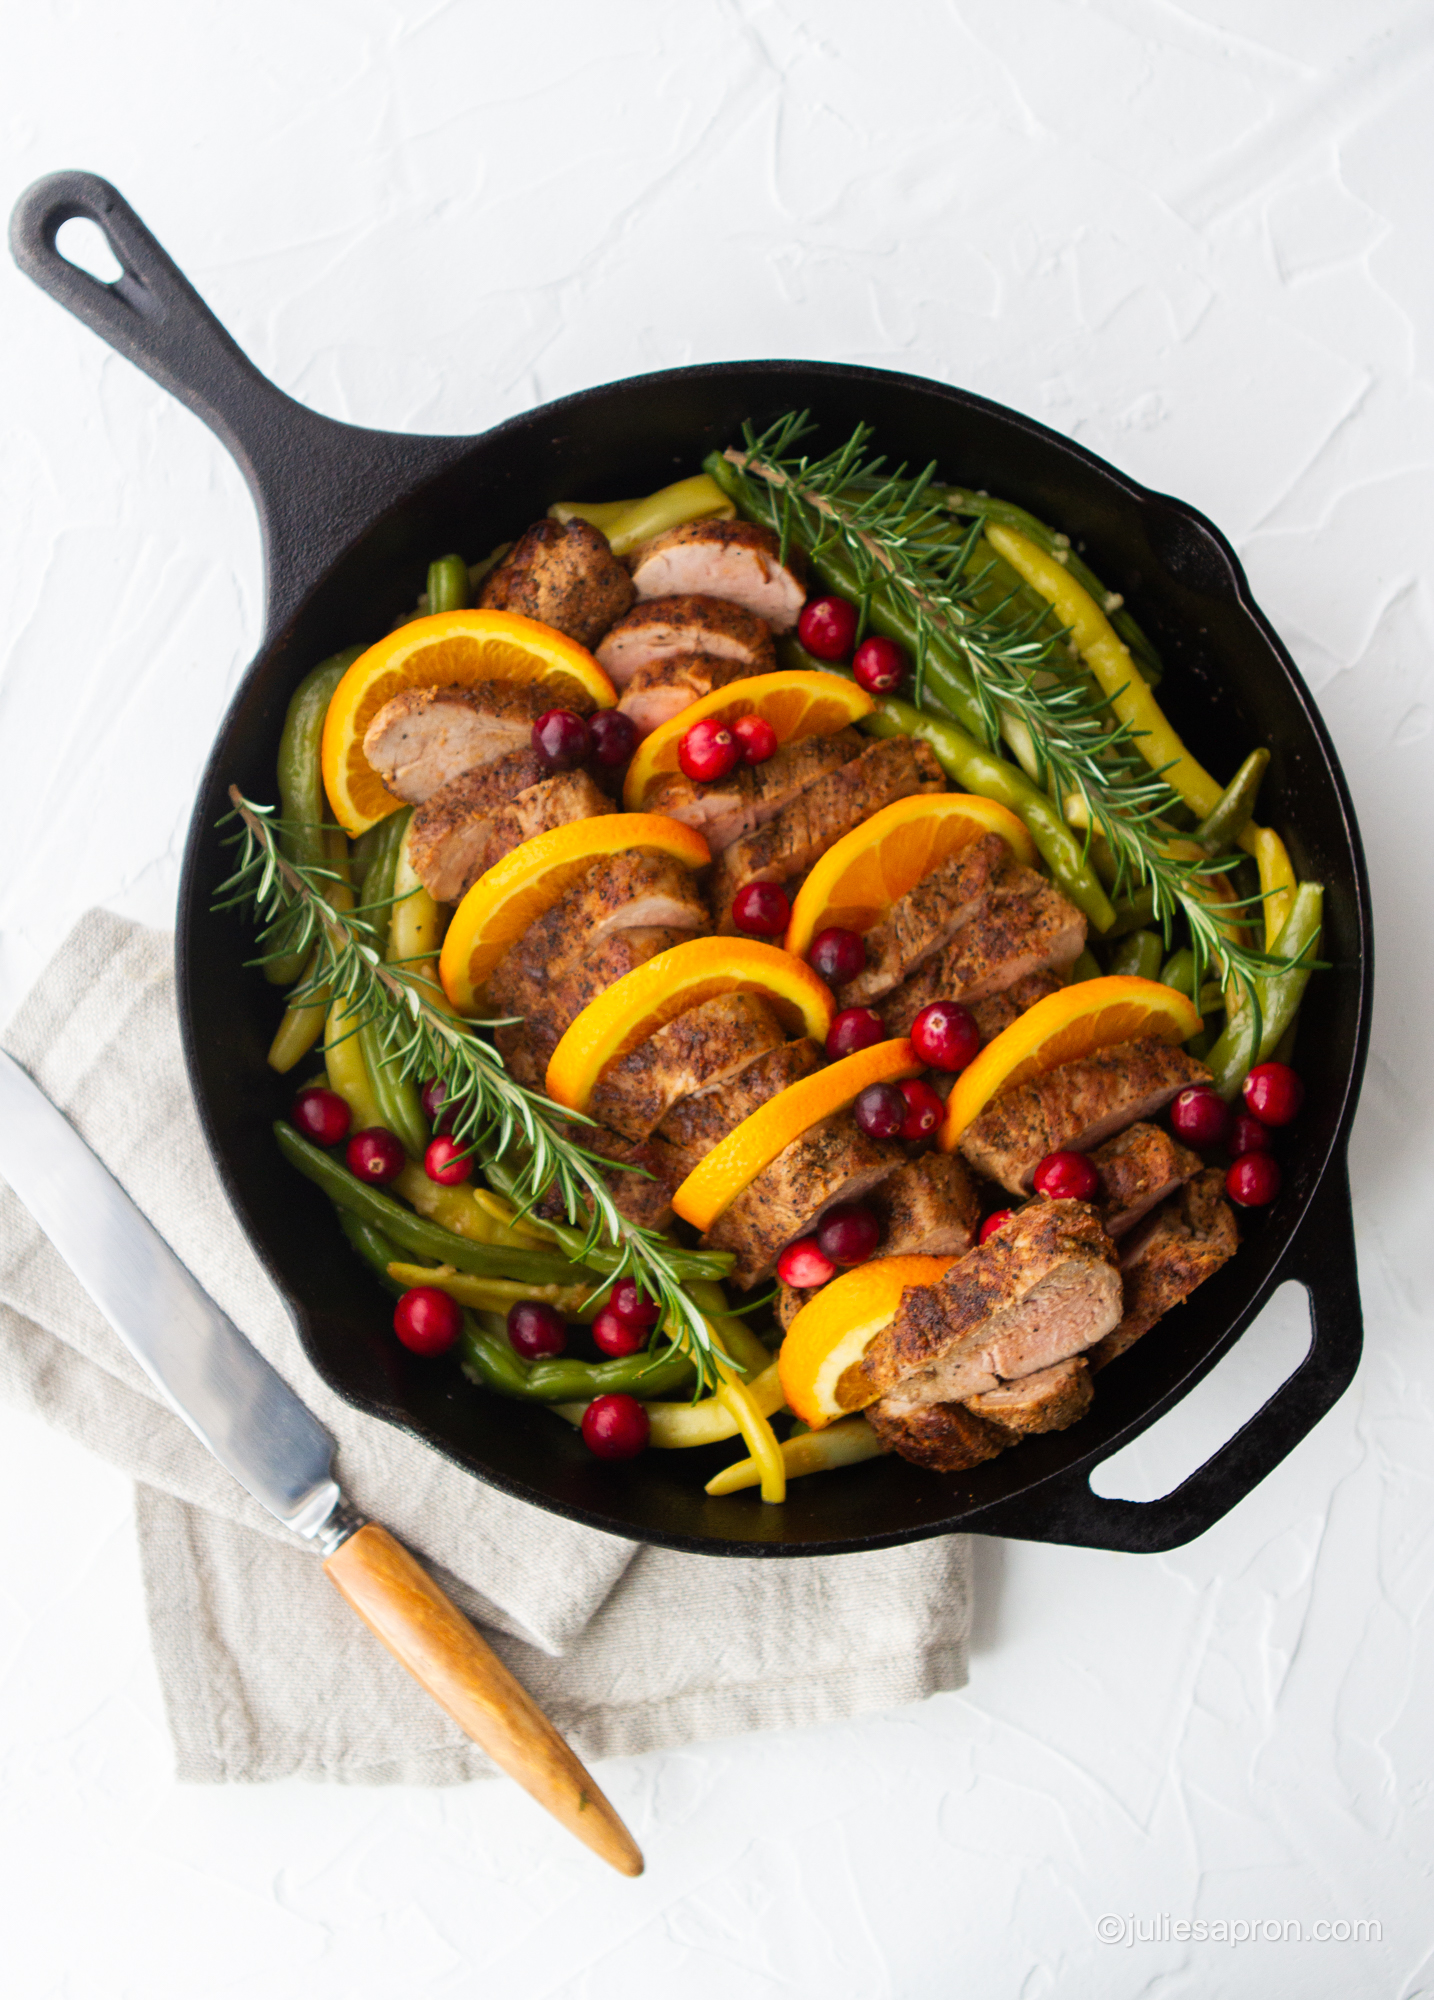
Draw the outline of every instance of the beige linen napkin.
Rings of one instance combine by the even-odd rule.
[[[343,1403],[310,1367],[284,1307],[229,1210],[203,1143],[182,1066],[168,938],[95,910],[81,921],[4,1034],[4,1043],[64,1110],[198,1278],[312,1408],[339,1443],[337,1468],[349,1499],[385,1523],[425,1559],[583,1754],[594,1758],[726,1734],[843,1718],[964,1685],[969,1609],[969,1544],[957,1536],[869,1555],[789,1561],[704,1558],[647,1548],[563,1520],[492,1490],[424,1446]],[[0,1390],[132,1474],[149,1617],[181,1778],[214,1783],[300,1776],[331,1781],[448,1783],[492,1773],[489,1763],[344,1608],[313,1554],[237,1487],[163,1402],[7,1187],[0,1189]]]

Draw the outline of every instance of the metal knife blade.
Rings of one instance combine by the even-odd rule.
[[[339,1506],[342,1495],[330,1472],[334,1442],[295,1393],[206,1293],[61,1112],[7,1053],[0,1049],[0,1172],[167,1401],[233,1476],[279,1520],[305,1537],[315,1536]]]

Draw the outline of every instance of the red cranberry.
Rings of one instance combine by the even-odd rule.
[[[1237,1158],[1228,1170],[1225,1179],[1225,1190],[1232,1200],[1244,1207],[1258,1207],[1271,1203],[1279,1193],[1282,1178],[1280,1167],[1272,1154],[1266,1151],[1250,1151]]]
[[[557,708],[544,712],[532,726],[532,744],[536,753],[554,770],[573,770],[586,761],[591,751],[591,734],[587,720],[571,710]]]
[[[903,649],[890,639],[880,636],[870,636],[857,648],[853,661],[853,674],[859,686],[876,697],[891,694],[901,685],[907,670],[907,656]]]
[[[637,727],[630,716],[615,708],[597,712],[587,723],[594,762],[603,768],[614,769],[627,765],[634,753],[640,739]]]
[[[980,1047],[980,1032],[974,1016],[964,1005],[951,1001],[937,1001],[922,1009],[914,1019],[909,1034],[917,1055],[928,1066],[952,1073],[962,1071],[974,1058]]]
[[[1036,1191],[1053,1200],[1069,1199],[1087,1201],[1094,1197],[1099,1187],[1099,1174],[1086,1155],[1065,1149],[1047,1156],[1034,1169],[1033,1182]]]
[[[660,1315],[659,1304],[641,1293],[635,1279],[629,1276],[618,1279],[612,1288],[607,1308],[629,1323],[648,1331],[655,1326]]]
[[[424,1115],[434,1132],[443,1133],[451,1130],[454,1118],[453,1108],[446,1108],[447,1089],[442,1079],[434,1078],[425,1084],[421,1093],[421,1104]]]
[[[833,1059],[844,1057],[888,1039],[885,1027],[876,1013],[870,1008],[848,1008],[837,1013],[832,1022],[825,1044],[827,1055]]]
[[[443,1186],[459,1185],[470,1179],[472,1172],[472,1158],[465,1147],[449,1135],[441,1134],[430,1141],[424,1156],[424,1170],[429,1179]]]
[[[745,885],[734,898],[732,908],[733,920],[739,930],[747,934],[762,937],[776,937],[784,935],[791,918],[791,901],[780,884],[768,882],[752,882]]]
[[[567,1328],[562,1316],[552,1304],[536,1301],[524,1301],[511,1306],[507,1316],[507,1336],[514,1350],[524,1359],[535,1360],[554,1357],[563,1353],[567,1343]]]
[[[730,727],[739,745],[742,757],[749,765],[765,762],[775,754],[779,741],[775,730],[771,723],[759,715],[751,714],[736,719]]]
[[[647,1412],[639,1400],[628,1394],[612,1393],[596,1397],[584,1413],[581,1425],[582,1436],[589,1449],[599,1457],[619,1460],[634,1457],[645,1448],[649,1440],[650,1426]]]
[[[1271,1150],[1273,1138],[1270,1128],[1248,1112],[1242,1111],[1235,1115],[1231,1123],[1227,1146],[1232,1156],[1239,1157],[1252,1152]]]
[[[1243,1096],[1247,1110],[1267,1126],[1282,1127],[1295,1119],[1302,1105],[1305,1090],[1302,1081],[1293,1069],[1277,1061],[1257,1065],[1246,1077],[1243,1087]]]
[[[834,1265],[848,1267],[861,1263],[871,1256],[881,1239],[882,1227],[875,1214],[868,1208],[856,1203],[841,1203],[829,1210],[818,1226],[816,1240],[820,1253]]]
[[[857,1097],[853,1109],[857,1125],[864,1134],[875,1139],[890,1139],[900,1135],[908,1110],[907,1102],[901,1090],[891,1083],[876,1083],[866,1087]]]
[[[840,662],[849,656],[858,626],[858,613],[855,605],[841,597],[829,596],[808,601],[800,616],[797,627],[800,644],[813,657],[828,662]]]
[[[686,776],[695,782],[713,782],[721,779],[733,770],[742,756],[739,744],[730,727],[716,718],[709,717],[694,723],[681,738],[678,748],[679,765]]]
[[[836,1265],[821,1251],[816,1236],[808,1236],[788,1245],[779,1258],[776,1269],[778,1278],[788,1286],[797,1289],[811,1289],[827,1284],[836,1275]]]
[[[406,1157],[401,1143],[393,1133],[382,1127],[374,1127],[359,1131],[349,1141],[346,1151],[346,1161],[350,1171],[359,1179],[374,1184],[390,1183],[402,1171]]]
[[[909,1142],[929,1138],[939,1127],[945,1115],[945,1104],[937,1092],[923,1080],[915,1079],[903,1083],[898,1087],[907,1107],[901,1129],[901,1137]]]
[[[609,1306],[598,1313],[592,1325],[593,1339],[603,1354],[613,1358],[622,1358],[637,1352],[645,1346],[648,1338],[648,1330],[622,1317]]]
[[[349,1106],[339,1094],[322,1086],[313,1086],[302,1091],[295,1097],[291,1110],[291,1121],[298,1130],[317,1144],[324,1146],[336,1145],[348,1135],[352,1121]]]
[[[1006,1222],[1010,1220],[1015,1211],[1008,1207],[994,1212],[985,1219],[981,1225],[979,1233],[979,1242],[983,1244]]]
[[[816,934],[808,954],[809,963],[821,979],[831,986],[842,985],[858,975],[866,965],[866,946],[860,934],[840,927],[829,927]]]
[[[455,1343],[461,1330],[462,1317],[459,1305],[448,1293],[435,1287],[421,1286],[406,1291],[396,1304],[393,1319],[395,1333],[404,1346],[421,1355],[434,1356],[444,1353]]]
[[[1229,1108],[1213,1088],[1207,1085],[1196,1085],[1181,1091],[1172,1102],[1170,1109],[1170,1124],[1178,1137],[1195,1147],[1208,1148],[1222,1144],[1230,1130],[1231,1116]]]

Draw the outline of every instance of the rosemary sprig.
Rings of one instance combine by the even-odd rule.
[[[1079,800],[1089,839],[1102,836],[1114,861],[1116,895],[1147,884],[1168,948],[1176,918],[1184,916],[1196,962],[1196,991],[1210,962],[1216,964],[1241,1005],[1259,1011],[1257,981],[1280,963],[1240,935],[1240,913],[1261,896],[1230,902],[1214,901],[1207,883],[1236,865],[1239,857],[1182,853],[1178,828],[1182,800],[1162,775],[1141,758],[1133,729],[1116,718],[1107,697],[1073,659],[1068,634],[1051,626],[1046,609],[1010,616],[1010,599],[982,604],[993,568],[977,559],[983,519],[954,529],[944,493],[932,490],[935,462],[915,475],[867,452],[873,430],[861,424],[835,452],[813,459],[798,448],[813,427],[806,413],[789,413],[758,435],[746,427],[743,448],[725,452],[741,483],[744,509],[779,533],[784,551],[795,542],[820,572],[824,554],[835,553],[857,581],[863,625],[878,594],[899,608],[915,635],[914,700],[930,712],[927,663],[935,654],[963,669],[993,750],[1003,732],[1023,731],[1035,755],[1038,778],[1060,805]]]
[[[446,1107],[453,1107],[452,1134],[481,1159],[514,1161],[517,1205],[525,1213],[549,1190],[556,1190],[571,1223],[581,1226],[586,1208],[586,1234],[576,1262],[606,1240],[622,1253],[612,1277],[630,1273],[661,1306],[667,1337],[691,1356],[702,1392],[718,1385],[718,1361],[728,1362],[703,1315],[688,1298],[671,1264],[671,1246],[658,1233],[632,1224],[617,1208],[600,1172],[606,1161],[559,1130],[554,1122],[580,1119],[514,1080],[495,1049],[465,1022],[436,1005],[432,987],[402,964],[386,963],[377,950],[366,906],[336,912],[323,893],[335,877],[327,867],[296,865],[280,849],[275,808],[254,804],[230,787],[237,867],[216,893],[215,909],[250,907],[259,917],[261,961],[281,953],[314,954],[310,974],[291,996],[298,1005],[330,995],[346,1001],[346,1017],[356,1024],[376,1023],[385,1061],[404,1079],[443,1081]]]

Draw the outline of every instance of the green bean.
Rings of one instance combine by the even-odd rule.
[[[1221,855],[1231,849],[1252,818],[1263,776],[1270,760],[1269,748],[1259,747],[1243,763],[1211,812],[1196,828],[1191,838],[1210,856]]]
[[[1195,960],[1193,950],[1188,947],[1181,947],[1167,959],[1159,974],[1160,982],[1194,1000]]]
[[[1102,976],[1101,966],[1093,953],[1087,948],[1082,951],[1072,967],[1069,984],[1081,983]]]
[[[483,1244],[458,1235],[420,1217],[380,1189],[355,1179],[341,1162],[307,1140],[285,1121],[276,1121],[273,1130],[282,1155],[335,1202],[368,1223],[404,1250],[476,1275],[501,1277],[537,1284],[599,1284],[601,1275],[590,1266],[577,1266],[562,1255]]]
[[[347,669],[365,648],[355,646],[330,657],[304,677],[291,698],[281,734],[277,770],[281,825],[278,835],[282,852],[297,866],[323,867],[329,864],[325,835],[329,815],[322,777],[320,753],[324,720],[333,693]],[[265,977],[274,985],[292,985],[304,970],[307,953],[289,953],[265,963]]]
[[[614,1271],[623,1260],[623,1252],[613,1245],[598,1243],[585,1252],[586,1232],[568,1224],[529,1214],[525,1220],[548,1233],[554,1242],[576,1260],[581,1254],[586,1267],[603,1273]],[[729,1275],[733,1261],[732,1253],[688,1251],[668,1242],[664,1247],[669,1266],[679,1283],[708,1280],[720,1281]],[[518,1184],[518,1170],[507,1162],[484,1162],[483,1173],[490,1186],[521,1211],[524,1205]]]
[[[1287,962],[1283,968],[1255,981],[1260,1013],[1258,1045],[1255,1039],[1254,1009],[1236,999],[1228,1013],[1226,1027],[1206,1057],[1221,1096],[1233,1100],[1252,1066],[1268,1059],[1291,1028],[1318,951],[1322,924],[1323,887],[1316,883],[1301,883],[1296,890],[1290,912],[1271,950],[1271,957]]]
[[[1131,896],[1118,900],[1114,905],[1112,922],[1105,934],[1108,940],[1120,939],[1132,932],[1146,928],[1151,922],[1154,915],[1154,890],[1148,885]]]
[[[586,1402],[606,1393],[626,1393],[648,1398],[689,1387],[695,1376],[694,1365],[684,1352],[670,1345],[654,1354],[644,1351],[625,1358],[596,1363],[564,1358],[527,1362],[516,1354],[495,1316],[465,1312],[460,1345],[461,1365],[470,1379],[504,1397],[545,1403]]]
[[[469,599],[469,569],[463,558],[457,555],[448,555],[429,564],[427,590],[429,615],[460,610],[467,606]]]
[[[1132,976],[1154,981],[1159,971],[1163,955],[1163,945],[1159,935],[1150,930],[1138,929],[1123,936],[1109,957],[1109,970],[1112,975]]]
[[[373,1225],[352,1211],[335,1202],[333,1206],[342,1232],[363,1261],[367,1264],[388,1290],[397,1297],[406,1289],[402,1283],[390,1277],[388,1269],[389,1264],[404,1261],[401,1250]]]
[[[402,1076],[389,1056],[376,1018],[370,1018],[358,1029],[358,1039],[383,1124],[397,1136],[411,1158],[421,1160],[430,1138],[418,1091],[410,1079]],[[377,951],[386,956],[391,917],[391,905],[397,860],[411,817],[411,809],[402,809],[380,823],[385,837],[375,848],[366,879],[364,897]]]

